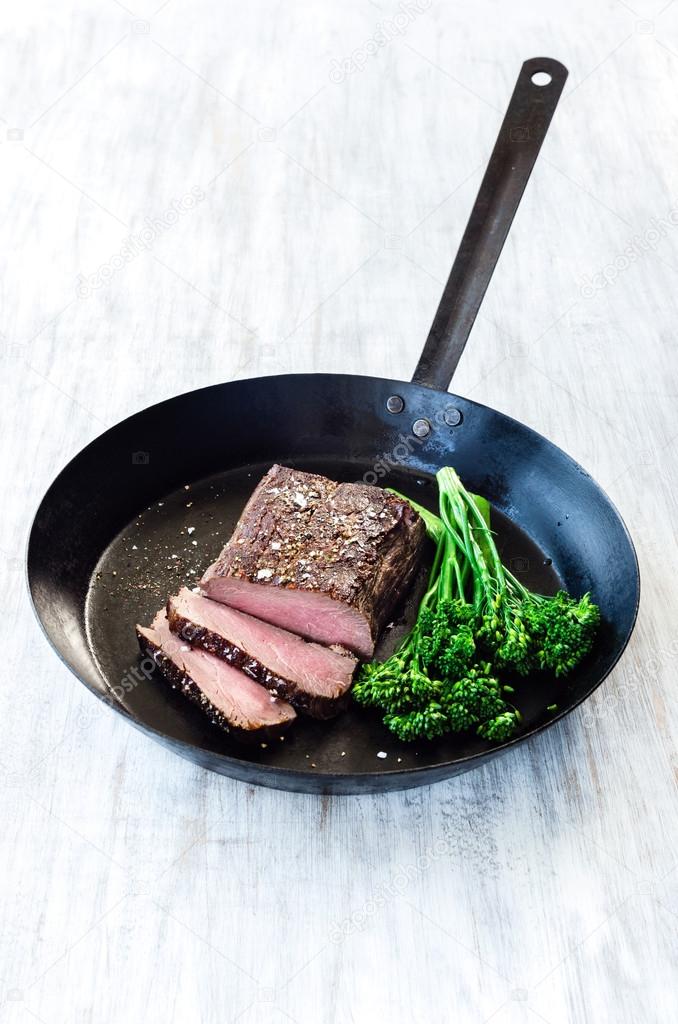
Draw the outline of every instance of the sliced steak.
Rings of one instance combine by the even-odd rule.
[[[228,544],[200,582],[206,596],[315,641],[344,646],[364,658],[371,657],[379,633],[414,576],[425,540],[425,525],[408,503],[380,488],[362,484],[338,483],[322,476],[274,465],[254,491]]]
[[[344,707],[357,662],[353,657],[302,639],[297,635],[194,593],[184,587],[176,597],[170,598],[167,607],[169,626],[182,639],[228,661],[233,666],[310,716],[325,719],[335,716]]]
[[[288,703],[273,696],[264,688],[244,674],[213,655],[199,648],[193,648],[170,630],[165,611],[163,608],[156,616],[151,627],[135,627],[141,650],[151,656],[170,683],[201,706],[213,723],[239,736],[250,735],[262,736],[270,732],[276,734],[296,718],[296,713]]]

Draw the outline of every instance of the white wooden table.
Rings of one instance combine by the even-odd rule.
[[[0,255],[2,507],[0,577],[4,584],[0,805],[0,1024],[156,1024],[312,1024],[431,1021],[651,1024],[675,1019],[678,910],[676,540],[678,337],[678,3],[661,0],[458,0],[454,3],[278,1],[31,1],[3,4],[0,190],[4,243]],[[220,380],[288,370],[361,372],[407,378],[413,369],[521,61],[544,53],[570,66],[571,78],[456,380],[455,390],[525,420],[587,465],[619,506],[637,542],[644,587],[639,623],[624,660],[592,700],[563,723],[494,764],[436,787],[380,797],[321,799],[252,788],[202,771],[170,755],[95,702],[50,652],[31,615],[23,574],[23,552],[32,512],[57,469],[103,428],[156,400]]]

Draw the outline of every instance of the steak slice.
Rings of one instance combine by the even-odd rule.
[[[201,707],[213,723],[238,736],[276,734],[297,717],[289,704],[273,696],[264,688],[244,674],[206,651],[191,647],[170,630],[164,608],[156,616],[151,627],[135,627],[141,650],[152,657],[168,681]]]
[[[412,580],[422,552],[426,533],[424,523],[408,503],[380,488],[363,484],[335,482],[322,476],[274,465],[256,487],[226,547],[201,580],[202,591],[209,597],[314,641],[344,646],[364,658],[371,658],[378,634]]]
[[[254,680],[312,717],[324,719],[335,716],[345,705],[357,662],[352,656],[303,640],[299,636],[182,588],[178,595],[168,600],[167,613],[170,628],[186,642],[200,647],[225,660]]]

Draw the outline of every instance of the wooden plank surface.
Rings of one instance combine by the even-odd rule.
[[[678,906],[677,828],[676,583],[678,192],[678,4],[663,0],[388,2],[211,3],[206,0],[34,2],[4,5],[6,31],[0,40],[0,194],[5,240],[0,257],[3,514],[0,567],[4,588],[0,877],[0,1024],[115,1022],[298,1024],[426,1021],[663,1024],[675,1016]],[[569,84],[455,382],[457,391],[527,421],[581,461],[606,487],[628,523],[638,548],[644,587],[639,625],[622,663],[591,701],[558,726],[499,761],[443,785],[388,796],[320,799],[248,787],[204,772],[173,757],[95,703],[48,649],[31,615],[23,575],[23,552],[33,510],[57,469],[106,426],[154,401],[216,381],[287,370],[360,372],[406,378],[414,367],[520,63],[545,52],[571,67]]]

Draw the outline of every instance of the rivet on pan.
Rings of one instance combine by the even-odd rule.
[[[462,423],[463,416],[460,410],[452,406],[448,406],[444,411],[443,417],[446,424],[453,427]]]
[[[431,430],[431,425],[428,420],[422,418],[415,421],[412,426],[412,432],[416,437],[423,438],[429,434]]]
[[[402,412],[405,404],[403,399],[398,395],[392,395],[387,400],[386,406],[388,411],[393,414],[397,414]]]

